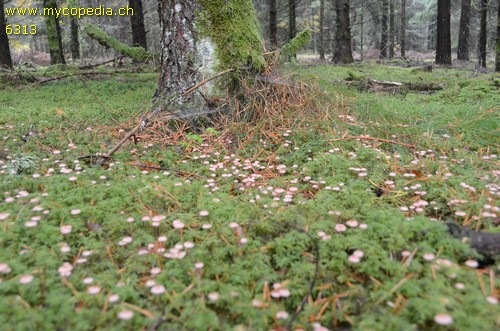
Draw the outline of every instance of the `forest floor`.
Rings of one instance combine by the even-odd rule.
[[[468,245],[448,235],[445,220],[483,231],[499,234],[500,158],[498,154],[500,99],[498,75],[440,68],[430,72],[409,68],[364,64],[347,67],[298,65],[286,67],[287,75],[307,83],[304,102],[292,105],[287,112],[271,115],[255,123],[234,123],[187,133],[181,121],[170,125],[155,124],[119,150],[105,167],[95,167],[86,155],[107,151],[133,126],[148,107],[156,85],[156,73],[115,73],[94,79],[73,77],[48,83],[0,89],[0,311],[1,330],[391,330],[492,330],[500,328],[500,264],[485,263]],[[443,90],[422,93],[403,89],[375,93],[364,87],[370,79],[438,84]]]

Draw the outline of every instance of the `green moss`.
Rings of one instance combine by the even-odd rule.
[[[201,10],[199,14],[198,25],[201,35],[209,37],[216,46],[216,56],[218,61],[219,69],[222,70],[231,68],[236,69],[234,73],[225,84],[234,87],[239,84],[239,74],[243,71],[260,72],[265,68],[266,64],[263,55],[263,48],[254,8],[250,0],[200,0]]]
[[[309,44],[312,35],[311,30],[307,29],[302,31],[294,38],[282,47],[280,54],[282,57],[287,59],[295,55],[299,50],[303,48]]]
[[[144,50],[144,48],[140,47],[131,47],[121,42],[110,36],[100,28],[88,22],[84,27],[84,31],[86,32],[88,36],[97,41],[102,45],[108,48],[111,48],[122,54],[131,58],[136,61],[140,62],[145,61],[152,58],[153,54]]]
[[[445,330],[432,321],[438,312],[452,315],[455,330],[496,330],[500,325],[498,305],[489,304],[485,297],[496,295],[491,289],[500,287],[500,278],[462,266],[465,259],[478,258],[464,243],[447,235],[442,221],[446,212],[459,221],[456,210],[466,211],[470,217],[480,214],[492,197],[487,188],[495,185],[497,142],[492,134],[496,113],[487,110],[500,102],[493,91],[462,105],[445,94],[396,96],[370,94],[335,83],[360,67],[308,67],[308,73],[317,75],[323,88],[341,95],[355,121],[346,123],[331,110],[329,120],[315,114],[301,116],[299,121],[279,131],[265,131],[263,123],[276,120],[269,117],[256,124],[263,128],[254,138],[240,130],[241,144],[226,150],[217,147],[213,131],[191,135],[188,142],[198,147],[200,136],[208,149],[199,152],[183,151],[177,142],[150,146],[127,142],[107,170],[87,165],[84,158],[77,164],[73,163],[79,156],[104,150],[119,138],[107,113],[127,124],[138,109],[147,109],[156,85],[157,74],[113,74],[111,79],[87,80],[91,95],[76,77],[41,85],[0,90],[0,105],[10,111],[0,111],[0,129],[5,131],[0,150],[10,156],[31,154],[37,158],[31,168],[14,177],[0,171],[0,213],[10,214],[0,222],[0,263],[7,263],[12,272],[0,275],[0,322],[5,330],[99,329],[104,330],[152,329],[162,315],[167,320],[157,329],[188,330],[267,330],[286,326],[289,320],[277,320],[276,313],[284,310],[291,316],[308,296],[318,255],[320,265],[312,295],[290,329],[313,330],[311,315],[324,326],[339,327],[352,324],[352,330]],[[446,91],[473,95],[487,91],[491,75],[469,78],[470,73],[449,77],[444,69],[424,76],[425,80],[447,80]],[[345,133],[351,135],[365,134],[424,146],[448,158],[422,157],[405,148],[384,142],[373,149],[358,141],[336,141]],[[181,260],[166,259],[160,254],[138,254],[145,246],[156,245],[158,236],[166,236],[165,250],[189,241],[195,244]],[[224,177],[233,171],[237,158],[266,165],[266,179],[240,191],[241,180],[260,170],[238,167],[238,176]],[[392,73],[393,79],[403,81],[412,69],[381,66],[363,66],[363,75],[380,79]],[[409,215],[399,209],[420,199],[410,187],[417,184],[430,204],[422,214]],[[86,251],[93,251],[86,264],[75,264],[71,276],[62,281],[57,270],[66,262],[73,264]],[[149,161],[171,170],[169,175],[152,171],[147,175],[129,164],[138,161]],[[291,203],[276,200],[269,188],[298,188]],[[265,299],[275,283],[285,284],[291,296],[280,299]],[[124,322],[117,317],[120,311],[137,307],[154,315],[152,319],[136,311],[132,319]],[[335,226],[353,218],[368,227],[364,230],[358,226],[339,233]],[[151,278],[169,292],[155,297],[145,284]],[[396,187],[377,197],[371,182],[381,186],[390,179]],[[168,216],[157,228],[140,218],[160,214]],[[92,277],[101,294],[90,295],[82,279]],[[426,178],[415,182],[402,174],[417,168]],[[357,249],[365,253],[359,263],[351,263],[348,259]],[[234,221],[240,225],[247,245],[228,224]],[[21,141],[31,123],[39,134]],[[21,189],[31,194],[8,203],[3,200],[17,195]],[[35,216],[42,217],[35,229],[24,226]],[[33,274],[33,282],[20,285],[20,276]],[[71,234],[61,235],[60,225],[73,225]],[[182,232],[171,225],[177,218],[186,225]],[[120,303],[106,302],[111,293],[120,295]],[[456,207],[447,203],[454,198],[468,201]],[[75,172],[68,174],[59,173],[62,163]],[[275,172],[277,164],[286,164],[286,174]],[[353,168],[366,168],[367,177],[360,177]],[[134,239],[128,246],[119,244],[126,235]],[[423,259],[426,252],[436,254],[434,262]],[[472,151],[466,139],[474,139],[478,151]],[[60,251],[63,241],[72,249],[68,254]],[[424,135],[431,129],[450,136]],[[455,91],[454,81],[464,82],[462,91]],[[98,223],[100,230],[90,230],[85,223]],[[252,306],[253,299],[261,300],[267,307]],[[462,187],[462,182],[477,188],[476,193]],[[282,116],[298,117],[295,108]],[[332,238],[319,241],[320,230]],[[455,283],[465,283],[465,291],[458,291]],[[196,262],[204,262],[204,269],[194,270]],[[159,275],[150,274],[153,267],[162,268]],[[96,98],[101,99],[108,112],[104,113]],[[199,210],[210,211],[207,217],[199,217]],[[71,209],[80,208],[81,214],[71,215]],[[212,292],[219,294],[217,300],[209,299]],[[443,181],[443,174],[448,172],[454,175]],[[201,229],[203,223],[211,224],[211,229]],[[488,218],[481,218],[482,225],[488,226]],[[491,132],[479,131],[490,124]],[[473,131],[461,133],[461,126]],[[49,213],[40,213],[38,204]],[[315,241],[319,246],[319,255],[315,251]],[[73,141],[77,149],[67,147]],[[281,135],[289,128],[286,138]]]

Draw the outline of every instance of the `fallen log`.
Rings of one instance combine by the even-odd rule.
[[[401,82],[391,81],[377,80],[371,79],[369,80],[362,80],[357,83],[358,88],[362,90],[367,90],[373,92],[379,93],[402,94],[415,91],[420,92],[436,91],[444,89],[444,84],[432,83],[408,82]],[[353,82],[348,82],[351,84]]]

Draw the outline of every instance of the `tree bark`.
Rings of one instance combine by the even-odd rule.
[[[488,67],[486,61],[487,49],[487,18],[488,0],[481,0],[480,13],[481,11],[480,30],[479,43],[478,47],[479,53],[479,65],[484,68]]]
[[[390,0],[389,19],[389,58],[394,58],[394,44],[395,36],[394,32],[395,28],[395,21],[394,4],[394,0]]]
[[[293,39],[296,35],[297,32],[296,27],[296,1],[298,0],[290,0],[288,1],[289,5],[289,41]]]
[[[270,39],[270,43],[273,48],[277,48],[278,44],[277,33],[277,0],[269,0],[269,21]]]
[[[462,0],[461,7],[460,25],[459,32],[459,37],[457,53],[457,59],[464,61],[469,61],[469,49],[470,27],[470,12],[471,0]]]
[[[451,56],[451,48],[450,25],[450,0],[438,0],[437,17],[436,59],[436,64],[451,65],[452,61]]]
[[[3,0],[0,0],[0,66],[4,66],[8,68],[12,68],[13,66],[8,37],[6,30],[6,19],[4,11],[4,5]]]
[[[210,42],[215,45],[215,52],[218,62],[218,68],[226,73],[225,79],[220,86],[224,88],[233,96],[240,97],[242,76],[260,74],[265,68],[266,64],[263,54],[263,47],[255,13],[251,0],[159,0],[159,9],[161,33],[161,64],[159,83],[153,98],[154,110],[184,113],[203,109],[205,104],[203,98],[197,93],[184,93],[199,82],[201,78],[199,70],[202,62],[201,45],[199,41],[199,35],[210,38]],[[196,18],[197,13],[202,14]]]
[[[144,17],[142,5],[142,0],[129,0],[129,5],[133,10],[133,15],[130,15],[131,22],[132,38],[132,42],[134,47],[142,47],[147,51],[147,41],[145,28],[144,21]]]
[[[325,60],[325,53],[324,34],[324,13],[325,15],[324,8],[324,0],[320,0],[320,7],[319,28],[320,32],[319,37],[319,48],[320,60]]]
[[[497,10],[497,27],[496,46],[496,63],[495,70],[496,72],[500,72],[500,2],[499,2]]]
[[[349,0],[336,0],[336,28],[335,39],[336,39],[334,55],[334,62],[339,63],[345,64],[354,62],[352,54],[351,41],[351,32],[349,8],[350,7]]]
[[[186,96],[181,96],[184,92],[197,83],[200,79],[198,69],[196,44],[195,11],[198,9],[197,4],[198,0],[159,0],[158,5],[158,10],[160,18],[161,38],[161,65],[159,83],[153,98],[153,102],[159,111],[173,111],[177,110],[184,111],[187,107],[196,106],[189,104],[192,102],[196,104],[199,98],[196,94],[192,93]],[[175,107],[178,109],[171,109]]]
[[[364,4],[364,0],[361,0],[361,5],[360,24],[360,60],[363,61],[364,59],[364,11],[365,9]]]
[[[406,58],[406,0],[401,0],[401,25],[400,40],[401,46],[400,44],[401,50],[401,56],[402,58]]]
[[[71,46],[69,47],[71,48],[72,58],[73,60],[81,58],[80,57],[80,52],[79,33],[77,19],[76,17],[72,16],[70,18]]]
[[[45,18],[46,30],[48,41],[49,51],[51,60],[51,64],[65,64],[62,44],[61,31],[58,18],[54,15],[46,15]],[[56,0],[43,0],[43,8],[50,8],[56,11],[57,7]]]
[[[388,20],[389,0],[383,0],[382,3],[381,25],[381,34],[380,53],[380,57],[385,59],[388,55],[388,33],[389,31]]]

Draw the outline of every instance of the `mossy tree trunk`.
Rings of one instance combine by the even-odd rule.
[[[243,71],[247,74],[253,74],[262,72],[265,68],[266,64],[263,55],[264,50],[254,7],[251,0],[200,0],[201,12],[200,22],[202,35],[209,37],[212,43],[215,44],[215,54],[218,64],[218,69],[222,70],[229,69],[235,70],[233,74],[226,76],[223,85],[229,92],[238,93],[240,86],[240,75]]]
[[[130,15],[131,23],[132,37],[133,47],[142,47],[147,51],[147,42],[143,11],[142,0],[129,0],[129,5],[133,10],[133,15]]]
[[[64,64],[65,62],[62,44],[61,31],[58,18],[54,15],[46,15],[45,18],[46,30],[48,41],[49,51],[51,60],[51,64]],[[54,13],[57,8],[57,4],[56,0],[43,0],[43,8],[50,8],[54,10]]]
[[[349,0],[336,0],[336,26],[334,52],[334,56],[333,60],[337,63],[343,63],[345,64],[354,62],[352,54],[351,39],[351,31],[350,16],[349,11],[350,7]]]
[[[263,69],[265,65],[263,55],[263,46],[255,11],[251,0],[200,0],[202,14],[203,34],[208,36],[216,46],[216,54],[221,69],[245,67],[255,71],[259,71]]]
[[[171,111],[172,105],[178,110],[198,109],[201,102],[201,97],[194,93],[182,97],[185,91],[200,81],[199,69],[201,64],[197,44],[201,37],[208,37],[215,46],[215,54],[219,70],[234,69],[233,75],[229,75],[222,85],[231,93],[239,93],[241,74],[254,74],[262,72],[266,65],[263,55],[263,46],[254,9],[251,0],[160,0],[159,5],[159,11],[162,33],[161,71],[158,87],[153,98],[157,109]]]
[[[6,20],[4,12],[4,4],[3,0],[0,0],[0,66],[4,66],[8,68],[12,68],[13,66],[10,50],[8,36],[6,32]]]

